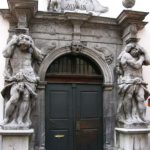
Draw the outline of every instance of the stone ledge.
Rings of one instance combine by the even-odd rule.
[[[138,129],[133,129],[119,128],[115,128],[115,130],[119,132],[128,134],[129,133],[146,133],[150,132],[150,128]]]
[[[18,135],[30,135],[34,133],[34,129],[24,130],[6,130],[0,129],[0,135],[13,135],[17,136]]]

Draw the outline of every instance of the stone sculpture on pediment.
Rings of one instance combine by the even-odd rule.
[[[94,15],[101,15],[99,14],[104,13],[108,11],[108,7],[106,7],[100,4],[101,3],[97,0],[62,0],[64,1],[60,0],[48,0],[48,5],[47,7],[48,11],[56,12],[60,12],[62,11],[66,12],[71,11],[81,13],[90,13]]]
[[[4,51],[3,50],[3,55],[6,59],[5,78],[6,85],[2,91],[2,96],[4,97],[5,103],[4,119],[2,124],[0,125],[5,129],[26,129],[30,127],[31,125],[31,121],[30,117],[32,109],[34,105],[37,94],[36,93],[36,89],[39,79],[34,69],[34,62],[41,63],[44,57],[44,56],[41,52],[35,45],[32,39],[29,35],[21,34],[18,35],[14,35],[8,43]]]
[[[132,125],[136,126],[138,125],[145,126],[147,123],[145,116],[146,111],[145,100],[149,97],[150,93],[147,89],[147,83],[143,80],[142,73],[142,67],[145,66],[150,65],[150,58],[145,50],[141,47],[135,42],[130,42],[132,43],[127,44],[121,53],[118,58],[118,62],[116,67],[116,71],[118,75],[118,84],[120,101],[118,106],[117,113],[117,121],[119,126],[124,126],[132,127]]]

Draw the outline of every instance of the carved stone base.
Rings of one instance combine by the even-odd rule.
[[[119,122],[117,124],[120,128],[129,129],[144,129],[148,128],[149,124],[148,122],[143,123],[145,122],[141,123],[137,123],[127,124]]]
[[[119,128],[115,128],[115,149],[118,150],[148,150],[148,134],[150,133],[150,129],[147,128],[143,129],[133,129]]]
[[[16,124],[9,123],[11,124],[1,125],[0,125],[3,130],[28,130],[30,127],[30,125],[24,124],[20,125]]]
[[[30,141],[30,137],[34,132],[34,130],[33,129],[27,130],[4,130],[0,129],[0,134],[2,137],[2,141],[0,149],[3,150],[29,150]]]

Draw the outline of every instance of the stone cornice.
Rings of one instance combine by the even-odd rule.
[[[19,28],[20,24],[22,28],[22,26],[27,27],[28,25],[28,23],[31,17],[33,17],[36,12],[37,12],[38,8],[38,0],[29,0],[23,1],[25,0],[8,0],[8,4],[9,8],[8,10],[6,9],[4,9],[0,10],[0,11],[5,19],[9,19],[8,20],[10,24],[14,24],[15,23],[17,27],[17,23]]]
[[[81,21],[91,23],[95,23],[109,25],[116,25],[114,26],[118,25],[117,22],[118,21],[114,18],[110,18],[98,16],[93,16],[90,14],[82,14],[69,12],[65,13],[56,13],[46,12],[38,11],[35,16],[34,19],[39,20],[41,19],[46,20],[53,20],[64,21],[68,20],[75,21]]]
[[[24,0],[26,1],[22,0],[8,0],[8,5],[11,12],[15,11],[15,9],[29,9],[33,15],[36,11],[37,13],[38,7],[38,0]]]
[[[132,24],[136,24],[137,25],[137,29],[140,30],[148,23],[144,21],[143,21],[148,14],[148,12],[133,11],[129,10],[123,10],[119,16],[117,17],[117,21],[119,25],[123,28],[125,28],[130,25]]]
[[[20,130],[6,130],[0,129],[0,135],[12,135],[10,136],[14,135],[16,136],[25,135],[30,135],[34,133],[34,129]]]
[[[123,10],[117,18],[113,18],[97,16],[93,16],[90,14],[85,14],[68,12],[64,13],[57,13],[47,12],[37,11],[38,7],[38,1],[36,0],[25,0],[27,1],[21,0],[8,0],[8,2],[9,10],[0,10],[5,18],[9,20],[11,24],[11,22],[18,22],[19,18],[20,12],[22,12],[25,14],[21,14],[25,17],[26,14],[27,19],[26,17],[27,23],[31,17],[35,19],[32,20],[38,21],[42,20],[41,19],[46,21],[51,20],[64,21],[68,20],[73,21],[79,21],[91,23],[96,23],[98,24],[115,26],[123,29],[132,24],[136,24],[138,30],[142,29],[147,23],[148,22],[143,21],[144,19],[148,14],[148,12],[143,12],[127,10]]]

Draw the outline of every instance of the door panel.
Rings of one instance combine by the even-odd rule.
[[[77,86],[77,101],[76,99],[77,107],[77,112],[76,110],[77,115],[76,132],[76,136],[77,150],[102,150],[103,143],[102,128],[103,124],[102,119],[102,98],[101,93],[102,95],[101,87],[98,85],[79,85],[81,86]]]
[[[102,130],[103,126],[102,122],[102,93],[100,85],[96,85],[90,84],[92,85],[82,84],[48,84],[46,92],[46,146],[47,150],[102,150],[103,144],[103,139]]]
[[[79,101],[80,99],[79,103],[80,101],[80,112],[81,118],[87,118],[98,117],[98,103],[97,94],[96,92],[86,91],[81,91],[80,94]]]
[[[71,85],[55,84],[51,84],[47,86],[46,97],[46,149],[49,150],[73,150],[73,126],[72,118],[73,118],[72,102]]]
[[[62,90],[60,91],[52,91],[49,93],[50,95],[49,94],[50,100],[49,106],[50,110],[49,108],[50,113],[49,114],[51,118],[58,119],[56,118],[60,119],[62,118],[63,119],[68,118],[69,116],[69,112],[68,108],[69,104],[68,105],[69,101],[69,94],[68,92],[70,91]]]

